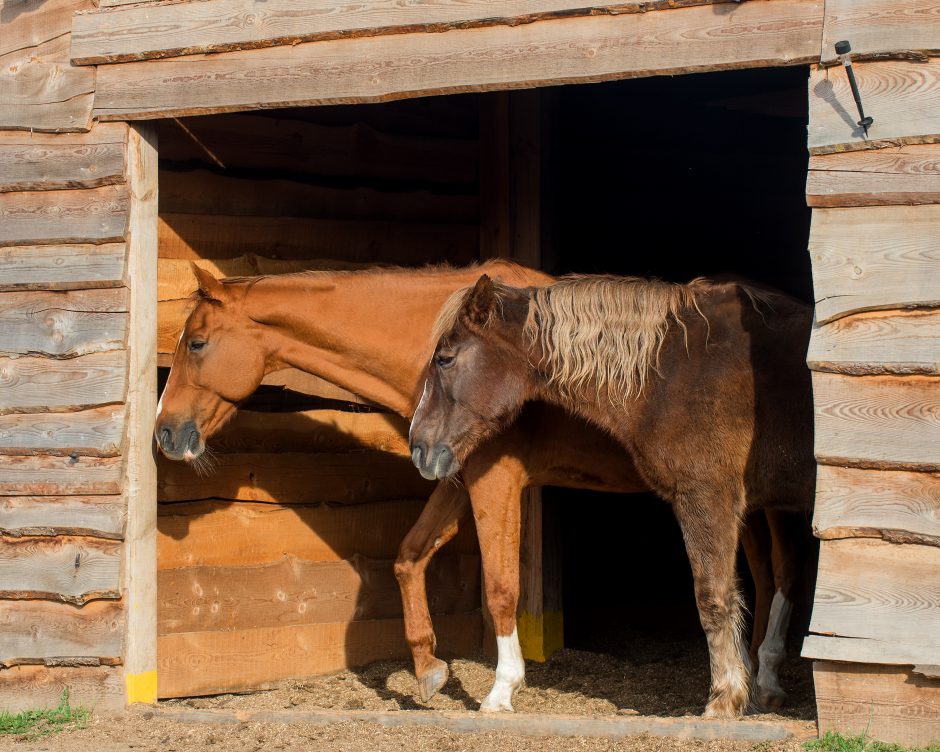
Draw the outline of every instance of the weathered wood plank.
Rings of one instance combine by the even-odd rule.
[[[7,2],[4,8],[0,9],[0,21],[4,29],[4,35],[0,42],[0,57],[13,56],[27,57],[34,53],[34,49],[52,40],[68,35],[72,26],[72,17],[74,12],[94,7],[92,0],[18,0],[14,2]]]
[[[0,291],[19,290],[60,290],[117,287],[123,285],[126,256],[126,246],[121,243],[96,245],[87,244],[67,245],[0,247]]]
[[[814,326],[808,350],[807,363],[813,370],[856,375],[875,374],[940,374],[940,314],[936,311],[914,311],[891,315],[877,312],[862,313],[840,319],[821,326]]]
[[[418,518],[425,502],[421,500],[393,501],[351,506],[287,506],[259,503],[234,503],[212,499],[208,501],[158,505],[158,570],[188,567],[224,567],[264,565],[291,556],[312,561],[335,561],[353,558],[356,554],[373,559],[393,559],[396,555],[399,544]],[[443,553],[474,553],[478,551],[472,519],[461,523],[461,532],[447,546]]]
[[[92,353],[126,348],[127,317],[127,290],[121,289],[88,290],[79,292],[70,291],[16,292],[0,295],[0,355],[47,355],[57,357],[72,357]]]
[[[374,560],[358,557],[338,562],[311,562],[288,556],[272,564],[234,567],[210,567],[164,570],[158,572],[158,634],[211,631],[227,631],[321,623],[333,623],[401,617],[402,609],[400,590],[390,560]],[[428,596],[431,612],[435,614],[463,613],[480,607],[480,557],[442,555],[434,559],[428,571]]]
[[[815,413],[815,452],[818,460],[824,464],[865,466],[884,469],[940,470],[940,379],[916,376],[903,378],[880,376],[857,377],[815,372],[813,378]]]
[[[95,68],[72,67],[67,63],[59,63],[25,60],[12,72],[6,70],[0,71],[0,129],[49,131],[56,132],[88,131],[92,124],[92,110],[95,88]]]
[[[15,132],[0,132],[0,191],[33,191],[96,187],[124,182],[124,146],[126,128],[122,123],[97,125],[90,133],[60,138],[61,143],[37,143],[30,134]]]
[[[126,504],[122,495],[108,496],[47,496],[37,497],[25,496],[0,498],[0,535],[9,536],[76,535],[117,539],[122,538],[126,519]]]
[[[814,0],[769,0],[731,5],[692,7],[663,12],[561,19],[517,26],[454,30],[445,34],[419,33],[331,41],[99,67],[94,114],[99,118],[158,117],[306,104],[365,102],[452,92],[528,87],[549,83],[601,81],[633,76],[804,63],[819,56],[823,4]]]
[[[252,254],[279,259],[331,259],[359,263],[390,261],[403,265],[449,262],[456,265],[467,264],[477,259],[479,230],[475,224],[412,222],[353,221],[280,216],[275,223],[268,217],[163,213],[159,219],[159,251],[161,259],[226,259]]]
[[[121,492],[124,476],[124,462],[122,457],[91,457],[76,455],[72,457],[48,456],[13,456],[0,454],[0,495],[81,495],[116,494]]]
[[[817,486],[813,526],[815,536],[825,539],[860,537],[880,537],[893,542],[930,544],[940,546],[940,474],[868,470],[820,465],[817,471]]]
[[[940,736],[940,682],[911,673],[908,669],[873,665],[855,665],[817,661],[813,668],[818,714],[819,734],[833,731],[851,735],[863,735],[886,742],[920,747],[936,742]]]
[[[823,35],[822,62],[834,62],[838,60],[834,47],[836,42],[846,39],[851,41],[853,58],[882,57],[916,54],[924,55],[940,53],[940,36],[936,31],[940,22],[940,9],[933,0],[827,0]]]
[[[834,207],[940,203],[940,144],[902,145],[898,147],[811,156],[807,184],[807,203],[814,207]]]
[[[0,662],[6,666],[35,662],[39,659],[75,657],[121,658],[123,646],[124,609],[121,601],[96,601],[77,607],[69,604],[22,600],[18,601],[0,601]]]
[[[940,142],[940,61],[920,62],[902,61],[858,63],[853,66],[866,113],[873,115],[874,121],[867,138],[857,124],[858,114],[844,68],[817,69],[811,72],[809,87],[810,118],[808,143],[811,155],[909,143]]]
[[[0,245],[32,245],[66,243],[106,243],[122,240],[125,234],[128,205],[127,188],[122,185],[110,185],[97,188],[77,190],[35,191],[0,193]]]
[[[813,211],[809,248],[812,260],[817,322],[822,324],[851,313],[879,309],[940,306],[940,275],[936,274],[940,257],[940,205],[933,206],[820,209]]]
[[[364,451],[354,453],[332,454],[291,452],[264,454],[255,453],[219,454],[214,459],[214,469],[211,475],[201,477],[188,463],[159,459],[157,490],[159,501],[183,501],[212,498],[285,503],[323,503],[358,504],[389,499],[428,498],[435,484],[423,480],[409,459],[381,452]]]
[[[114,457],[121,453],[125,426],[125,405],[111,405],[104,407],[66,413],[20,414],[0,415],[0,454],[17,455],[48,455],[69,456],[73,454],[81,456]]]
[[[120,599],[121,542],[92,538],[62,536],[57,538],[40,537],[0,538],[0,592],[3,598],[33,599],[38,598],[81,604],[99,598]]]
[[[15,413],[61,412],[81,409],[124,401],[127,381],[126,351],[111,351],[63,360],[36,357],[0,358],[0,415]]]
[[[807,635],[804,639],[800,655],[804,658],[851,663],[872,663],[884,665],[915,665],[923,660],[936,660],[936,650],[930,646],[904,644],[895,640],[890,642],[872,639],[847,638],[824,635]]]
[[[164,635],[158,638],[159,671],[158,676],[160,698],[261,688],[288,679],[296,679],[367,664],[379,660],[409,655],[401,619],[378,620],[255,629],[230,632],[201,632]],[[479,650],[482,638],[482,620],[479,611],[461,614],[440,616],[434,620],[439,652],[444,655],[467,655]]]
[[[123,711],[125,706],[125,694],[123,672],[120,666],[74,667],[17,666],[0,671],[0,706],[10,712],[56,707],[60,702],[63,690],[68,689],[70,702],[74,707],[83,706],[94,712],[112,712]]]
[[[934,546],[900,545],[869,539],[823,540],[820,546],[820,558],[810,631],[819,634],[880,641],[888,645],[916,646],[937,655],[940,650],[940,581],[935,574],[940,569],[940,549]],[[900,654],[892,663],[907,659]]]

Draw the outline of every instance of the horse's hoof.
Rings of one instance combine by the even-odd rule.
[[[768,712],[774,712],[780,709],[785,703],[788,694],[783,690],[779,688],[759,688],[756,694],[757,701],[760,708]]]
[[[447,664],[440,659],[436,659],[428,671],[418,678],[419,691],[419,695],[422,702],[427,702],[437,694],[447,681],[449,677],[449,670]]]
[[[718,700],[709,701],[702,718],[711,719],[733,720],[742,717],[744,713],[744,708],[735,706],[735,705],[726,701]]]
[[[491,701],[488,696],[481,705],[480,712],[487,713],[500,713],[502,712],[513,713],[514,709],[509,701]]]
[[[498,680],[481,705],[480,711],[485,713],[514,712],[511,702],[514,689],[507,683],[503,683]]]

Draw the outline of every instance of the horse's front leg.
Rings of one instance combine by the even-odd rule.
[[[416,523],[401,543],[394,568],[401,590],[406,639],[411,650],[421,699],[426,702],[438,692],[448,679],[448,665],[435,657],[436,642],[427,599],[425,573],[430,560],[439,549],[457,534],[460,521],[468,511],[469,503],[467,492],[457,484],[445,481],[437,485]]]

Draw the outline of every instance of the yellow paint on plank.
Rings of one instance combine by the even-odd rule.
[[[154,704],[157,700],[157,671],[153,670],[137,674],[129,674],[125,676],[126,684],[127,704],[139,703]]]
[[[560,610],[534,616],[523,610],[517,617],[517,629],[524,659],[539,662],[545,662],[557,651],[563,647],[563,614]]]

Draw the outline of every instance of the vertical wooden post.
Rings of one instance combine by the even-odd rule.
[[[157,699],[156,502],[156,469],[152,437],[156,407],[157,219],[157,152],[156,131],[149,125],[132,125],[129,129],[126,164],[130,201],[127,235],[128,258],[126,283],[130,291],[128,411],[125,492],[127,505],[123,577],[123,586],[127,617],[124,661],[127,703],[141,702],[152,703]]]

